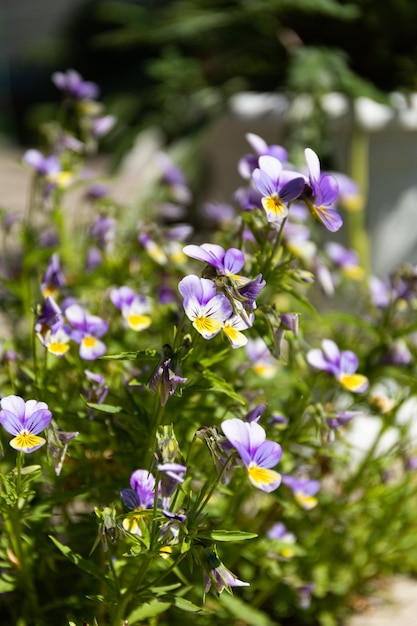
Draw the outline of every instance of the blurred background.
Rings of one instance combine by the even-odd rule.
[[[187,146],[178,152],[190,181],[200,190],[195,198],[207,197],[218,202],[227,201],[240,182],[236,167],[239,157],[248,150],[244,133],[257,132],[269,143],[282,143],[289,149],[291,159],[298,164],[307,145],[319,152],[324,168],[342,170],[354,177],[362,188],[366,205],[365,221],[372,243],[372,263],[374,271],[383,275],[395,263],[407,260],[417,263],[417,235],[411,227],[417,217],[417,44],[415,33],[417,5],[414,0],[269,0],[48,0],[3,0],[0,16],[0,139],[2,147],[40,145],[42,124],[54,117],[60,96],[50,79],[52,72],[74,68],[86,78],[99,84],[106,111],[117,116],[118,126],[101,145],[116,168],[130,152],[145,129],[156,128],[165,146]]]

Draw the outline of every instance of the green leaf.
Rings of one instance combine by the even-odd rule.
[[[151,349],[144,349],[146,350],[134,351],[127,351],[112,355],[105,355],[99,358],[102,360],[134,360],[142,358],[159,358],[160,356],[159,351]]]
[[[73,551],[69,547],[62,544],[55,538],[49,534],[50,539],[66,558],[67,558],[75,565],[82,570],[109,586],[109,581],[100,569],[91,561],[89,561]]]
[[[119,406],[115,406],[107,404],[101,404],[86,402],[86,406],[95,410],[106,413],[115,414],[120,413],[121,409],[123,408]]]
[[[264,612],[254,608],[235,596],[226,594],[222,594],[220,601],[229,611],[233,615],[244,623],[250,626],[275,626],[276,622],[270,620],[268,616]]]
[[[171,606],[171,602],[164,602],[157,600],[152,600],[152,602],[146,603],[135,609],[131,612],[127,619],[129,625],[137,623],[139,621],[151,618],[164,612]]]
[[[179,609],[188,612],[197,613],[201,614],[210,612],[205,609],[197,605],[186,599],[178,596],[173,596],[173,604]]]
[[[253,533],[241,531],[218,530],[205,533],[200,533],[199,537],[212,539],[213,541],[230,542],[242,541],[252,539],[257,537],[259,535],[257,533]]]
[[[216,392],[225,394],[240,404],[244,405],[246,404],[245,400],[241,397],[227,381],[220,376],[209,370],[204,370],[201,374],[202,377],[210,383],[210,389]]]

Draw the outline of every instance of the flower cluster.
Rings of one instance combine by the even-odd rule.
[[[415,533],[397,530],[417,514],[414,500],[403,497],[415,489],[417,438],[415,430],[416,266],[402,265],[385,280],[367,275],[367,264],[351,240],[322,242],[324,229],[334,233],[342,227],[342,210],[361,194],[356,183],[336,172],[322,172],[318,154],[307,146],[298,164],[289,162],[291,152],[252,133],[246,136],[252,151],[237,164],[245,185],[228,202],[203,204],[171,152],[157,146],[144,175],[138,165],[132,185],[140,191],[127,211],[112,195],[110,186],[85,169],[84,157],[97,148],[97,140],[110,130],[115,120],[104,112],[97,85],[70,70],[53,74],[53,83],[63,96],[57,122],[46,127],[45,152],[29,149],[22,160],[33,169],[33,193],[24,220],[3,213],[0,276],[2,338],[0,342],[0,422],[10,445],[0,446],[1,570],[2,616],[7,623],[60,623],[68,615],[75,622],[119,624],[151,621],[162,626],[179,621],[215,623],[336,623],[345,613],[338,604],[355,598],[373,571],[390,571],[393,563],[413,569],[417,552]],[[76,197],[80,211],[67,211],[75,184],[86,192]],[[363,425],[367,421],[376,437],[366,450]],[[223,592],[239,594],[239,599],[218,598]],[[398,555],[380,548],[399,545]]]

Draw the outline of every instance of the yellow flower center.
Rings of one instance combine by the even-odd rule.
[[[277,472],[273,470],[260,467],[253,463],[251,463],[247,468],[249,479],[254,486],[258,488],[263,488],[261,487],[267,485],[271,485],[276,482],[278,487],[281,481],[281,475]]]
[[[48,346],[48,351],[53,354],[58,356],[62,356],[63,355],[67,352],[69,348],[68,344],[55,341],[56,342],[51,342]]]
[[[44,438],[38,436],[33,434],[26,430],[22,430],[22,432],[11,440],[10,444],[14,449],[19,451],[30,452],[34,448],[44,444],[46,442]]]
[[[273,195],[266,197],[262,198],[262,203],[263,207],[267,213],[271,215],[277,219],[284,218],[288,213],[288,209],[281,200],[278,195]]]
[[[132,314],[127,316],[127,321],[130,328],[137,331],[143,330],[149,327],[151,323],[151,319],[149,316],[136,314]]]
[[[214,320],[210,318],[204,317],[196,317],[193,324],[197,331],[204,336],[213,334],[217,332],[221,329],[221,324],[218,320]]]
[[[87,336],[82,339],[83,343],[86,348],[91,348],[95,346],[96,344],[96,338],[95,338],[91,336]]]
[[[358,390],[367,383],[368,380],[366,376],[359,374],[353,374],[351,375],[343,374],[340,379],[341,384],[347,389],[354,392]]]

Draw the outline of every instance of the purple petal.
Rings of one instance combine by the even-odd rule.
[[[277,443],[273,441],[264,441],[258,448],[253,456],[253,460],[259,467],[266,468],[271,468],[278,464],[282,456],[282,450],[281,446]]]
[[[207,304],[216,294],[216,285],[209,279],[200,278],[194,275],[188,275],[181,280],[178,286],[178,288],[185,301],[192,297],[193,297],[202,305]]]
[[[342,351],[340,361],[340,369],[342,373],[347,374],[354,374],[358,367],[358,357],[354,352],[350,351]]]
[[[322,351],[319,349],[314,349],[307,352],[306,358],[309,364],[314,367],[320,370],[327,371],[333,374],[336,374],[335,366],[328,361],[324,356]]]
[[[155,477],[146,470],[140,469],[132,473],[130,480],[131,488],[135,490],[138,495],[141,505],[147,508],[152,507],[154,501]]]
[[[44,155],[39,151],[35,149],[27,150],[23,156],[23,162],[29,165],[38,171],[40,171],[43,165],[44,159]]]
[[[315,206],[314,214],[317,219],[319,219],[330,232],[337,232],[343,225],[343,219],[336,210],[330,208],[326,208],[322,206]]]
[[[305,185],[305,181],[302,177],[298,177],[291,180],[287,183],[283,185],[279,192],[280,197],[283,202],[288,203],[293,201],[299,197],[303,193]]]
[[[223,432],[230,443],[235,447],[242,459],[245,465],[249,464],[260,445],[265,441],[266,435],[264,429],[256,422],[247,423],[237,418],[233,418],[225,421],[221,424]]]
[[[201,246],[193,245],[188,245],[183,248],[183,251],[186,255],[209,264],[220,270],[223,268],[223,260],[225,255],[225,251],[221,246],[213,244],[202,244]]]
[[[329,206],[335,201],[339,194],[339,186],[337,181],[335,177],[331,175],[323,175],[320,180],[321,200],[321,204],[325,206]]]
[[[24,400],[19,396],[14,395],[10,395],[5,397],[1,399],[0,404],[3,409],[8,411],[13,414],[22,422],[24,421],[26,408],[26,404]]]
[[[141,503],[138,496],[137,492],[132,489],[125,488],[120,491],[120,495],[123,502],[126,507],[131,510],[134,510],[140,507]]]
[[[253,182],[260,193],[265,197],[271,196],[277,193],[277,189],[276,186],[267,173],[259,169],[255,169],[252,175]]]
[[[111,302],[119,309],[122,309],[123,305],[130,305],[133,301],[135,297],[135,292],[131,288],[124,286],[111,290],[110,295]]]
[[[243,252],[236,248],[231,248],[226,251],[224,258],[224,269],[226,274],[236,274],[242,269],[245,260]]]
[[[30,415],[26,417],[25,421],[24,426],[28,431],[36,435],[45,429],[49,424],[52,418],[52,413],[46,408],[40,408],[34,412]]]
[[[9,433],[15,435],[19,434],[23,428],[23,422],[12,412],[6,409],[0,410],[0,422],[5,430]]]

